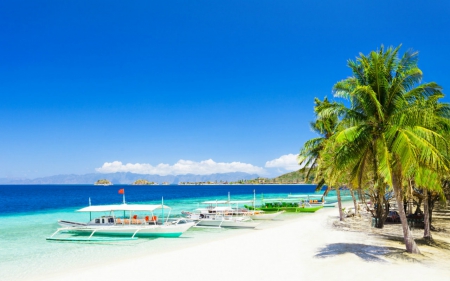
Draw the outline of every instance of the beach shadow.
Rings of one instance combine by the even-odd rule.
[[[418,246],[421,246],[426,245],[431,247],[440,248],[446,250],[450,250],[450,243],[434,238],[433,240],[429,240],[422,238],[416,238],[414,240]],[[401,243],[403,245],[404,242],[403,237],[395,236],[396,235],[383,234],[379,234],[378,236],[384,239]]]
[[[450,217],[446,215],[447,216],[442,216],[438,218],[441,220],[450,220]]]
[[[377,262],[388,262],[380,257],[395,254],[400,254],[404,252],[404,250],[392,247],[386,247],[374,246],[356,243],[334,243],[326,246],[319,251],[314,257],[321,258],[325,258],[332,257],[344,254],[349,253],[353,254],[366,261]]]
[[[386,234],[375,234],[377,235],[373,235],[390,241],[400,242],[398,243],[403,243],[404,241],[403,237],[398,236],[394,235]]]

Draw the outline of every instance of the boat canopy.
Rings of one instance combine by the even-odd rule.
[[[200,203],[205,204],[238,204],[253,203],[253,200],[230,200],[232,201],[224,200],[216,200],[212,201],[205,201]]]
[[[120,211],[153,211],[157,209],[171,209],[171,208],[165,205],[160,205],[162,204],[157,205],[139,204],[122,204],[118,205],[108,205],[90,206],[77,210],[77,212],[99,212]]]
[[[216,207],[212,210],[217,211],[226,211],[233,210],[229,207]]]
[[[198,208],[194,210],[199,211],[214,211],[218,212],[225,211],[230,211],[234,210],[230,207],[226,206],[221,207],[223,206],[217,206],[219,207],[215,207],[211,209],[207,208]]]
[[[266,202],[300,202],[298,201],[302,198],[272,198],[268,199],[264,198],[263,201]]]

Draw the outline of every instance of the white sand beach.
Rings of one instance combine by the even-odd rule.
[[[185,280],[299,280],[303,279],[324,280],[388,280],[392,279],[419,280],[434,278],[450,278],[450,269],[443,266],[449,260],[436,263],[414,261],[414,256],[405,255],[411,259],[395,259],[395,253],[404,253],[404,246],[399,243],[395,248],[374,236],[362,233],[334,230],[330,223],[337,217],[337,208],[319,210],[315,214],[302,215],[298,219],[288,220],[272,227],[261,226],[260,229],[214,241],[161,253],[130,259],[89,267],[77,268],[51,276],[42,276],[33,280]]]

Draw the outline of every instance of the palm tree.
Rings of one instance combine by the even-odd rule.
[[[448,144],[440,133],[435,130],[437,122],[433,109],[425,108],[415,101],[420,99],[427,100],[430,96],[441,95],[441,87],[434,82],[421,84],[422,72],[417,66],[418,53],[408,51],[399,59],[398,54],[400,47],[385,49],[382,45],[379,51],[373,51],[367,56],[360,54],[356,61],[348,60],[348,66],[352,69],[353,76],[336,83],[333,88],[335,96],[344,98],[350,101],[350,110],[343,111],[343,121],[347,125],[333,136],[334,140],[339,146],[335,154],[336,165],[344,169],[352,168],[355,177],[370,164],[376,172],[374,176],[374,183],[382,188],[387,184],[393,188],[397,205],[402,207],[404,180],[414,176],[414,168],[422,167],[432,171],[440,172],[448,169],[448,161],[441,148],[447,148]],[[412,253],[420,253],[409,229],[405,212],[403,208],[399,208],[406,250]]]
[[[443,186],[445,179],[440,175],[445,175],[445,171],[439,172],[419,167],[414,179],[416,186],[421,187],[423,193],[424,211],[424,238],[428,240],[432,240],[431,229],[431,220],[432,208],[429,207],[432,194],[436,194],[440,198],[445,201]],[[434,130],[445,136],[445,139],[448,139],[448,134],[450,131],[450,106],[446,103],[439,103],[438,100],[444,96],[440,94],[435,94],[426,99],[417,99],[415,102],[427,108],[433,108],[434,118],[436,121]],[[442,150],[448,154],[444,146]]]
[[[337,180],[336,175],[346,178],[346,182],[340,184],[350,186],[372,186],[371,191],[371,197],[375,203],[376,209],[374,216],[377,218],[375,227],[382,228],[388,213],[388,202],[385,197],[386,187],[382,178],[378,176],[377,169],[377,162],[374,153],[374,146],[373,142],[368,141],[365,146],[360,148],[364,150],[363,157],[359,158],[357,162],[350,165],[336,167],[335,159],[331,158],[326,164],[322,165],[328,167],[327,172],[327,176],[321,175],[324,173],[317,173],[323,177],[325,183],[325,178],[329,177],[328,182],[333,178]],[[335,118],[339,117],[341,118],[334,128],[334,132],[340,132],[348,128],[357,125],[363,125],[367,118],[361,111],[354,108],[348,108],[342,103],[332,102],[334,103],[322,103],[314,109],[321,119]],[[336,134],[330,134],[325,142],[328,147],[327,152],[321,154],[333,155],[338,152],[342,154],[343,151],[347,151],[349,147],[343,147],[336,138]],[[338,201],[340,201],[340,196],[339,191],[337,189]],[[355,211],[358,207],[354,199]],[[360,199],[364,200],[362,193]],[[326,148],[321,148],[322,152]],[[342,211],[341,213],[341,221],[342,219]],[[341,150],[338,149],[340,146]]]
[[[311,129],[319,135],[319,137],[308,140],[304,145],[299,154],[298,159],[299,165],[303,166],[299,171],[303,172],[307,172],[306,176],[306,180],[308,179],[310,174],[317,166],[320,160],[320,154],[324,147],[326,140],[329,139],[336,127],[338,120],[336,115],[332,116],[328,116],[324,118],[320,116],[324,104],[331,104],[326,97],[323,102],[316,98],[315,98],[315,104],[314,109],[317,117],[315,122],[311,122],[310,125]]]
[[[329,114],[328,109],[340,106],[334,102],[332,103],[325,97],[323,102],[316,98],[315,103],[314,110],[316,114],[316,121],[311,123],[311,128],[320,136],[307,141],[299,153],[298,160],[299,165],[304,166],[298,171],[302,172],[306,172],[305,181],[308,180],[309,176],[312,171],[316,172],[315,178],[314,182],[318,183],[316,190],[319,191],[326,183],[328,187],[324,194],[324,195],[335,186],[336,190],[338,202],[339,216],[342,222],[344,219],[344,215],[342,209],[342,205],[338,181],[334,177],[334,180],[331,180],[332,175],[336,175],[335,171],[326,170],[330,163],[323,165],[324,154],[323,154],[328,141],[336,130],[339,120],[337,114]],[[325,156],[330,154],[328,151]],[[325,176],[326,171],[329,175]]]

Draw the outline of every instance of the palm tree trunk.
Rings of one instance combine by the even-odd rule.
[[[428,199],[428,192],[426,188],[424,187],[423,191],[424,193],[424,201],[423,199],[424,205],[424,238],[428,240],[432,240],[432,238],[430,228],[429,212]]]
[[[433,230],[432,221],[433,212],[435,203],[437,199],[437,198],[434,200],[433,201],[432,194],[428,193],[428,199],[429,221],[430,230]]]
[[[389,201],[384,198],[383,197],[384,206],[384,210],[385,210],[382,217],[383,224],[383,226],[385,222],[389,213],[390,206]]]
[[[337,196],[338,204],[339,213],[340,221],[344,221],[344,216],[342,208],[342,204],[341,199],[339,187],[336,187],[336,192]]]
[[[400,176],[396,175],[393,172],[392,176],[392,180],[394,192],[397,204],[403,232],[404,237],[404,241],[406,248],[407,252],[411,253],[420,254],[420,251],[415,242],[411,232],[409,228],[405,211],[403,207],[403,202],[402,189],[401,180]]]
[[[359,210],[357,202],[352,188],[350,188],[350,192],[353,200],[355,211],[355,216],[359,216]]]
[[[360,187],[358,187],[358,193],[359,201],[364,204],[365,202],[365,196],[363,194],[362,188]]]
[[[422,204],[423,198],[418,198],[417,206],[415,211],[414,213],[416,214],[420,212],[421,211],[420,207]]]
[[[375,227],[380,229],[384,227],[383,212],[383,202],[382,202],[384,195],[380,189],[376,195],[376,206],[375,210],[376,216],[376,222]]]

